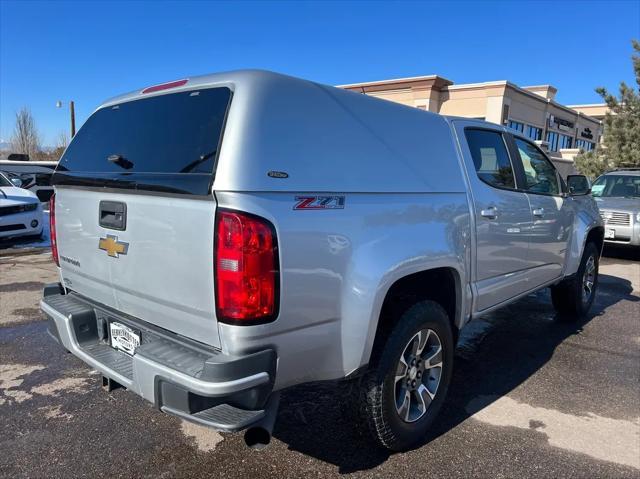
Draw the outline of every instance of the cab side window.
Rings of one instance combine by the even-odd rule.
[[[525,184],[523,189],[533,193],[538,193],[556,195],[560,194],[560,187],[556,170],[552,163],[546,157],[536,146],[519,138],[514,138],[517,147],[522,161],[525,177]]]
[[[513,169],[503,137],[501,133],[495,131],[476,129],[466,129],[465,134],[478,177],[484,182],[492,186],[502,188],[515,188],[515,182]]]

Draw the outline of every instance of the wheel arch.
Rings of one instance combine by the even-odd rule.
[[[576,273],[580,264],[585,246],[588,241],[594,241],[601,254],[604,242],[604,226],[597,206],[595,202],[592,198],[586,199],[581,198],[575,201],[575,212],[573,230],[571,239],[567,247],[567,252],[565,261],[564,276],[567,277]]]
[[[599,254],[602,254],[604,243],[604,227],[600,226],[596,226],[591,228],[588,233],[585,240],[583,247],[583,252],[586,244],[590,242],[594,242],[598,250]]]
[[[418,301],[431,300],[436,302],[442,306],[448,315],[455,343],[458,337],[458,333],[463,320],[462,279],[459,271],[453,267],[437,267],[411,273],[396,279],[387,289],[384,296],[378,317],[374,338],[369,351],[369,363],[376,362],[378,355],[388,336],[406,310]]]

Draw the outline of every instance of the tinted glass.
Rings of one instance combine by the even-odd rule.
[[[524,189],[533,193],[559,194],[560,190],[557,176],[555,168],[540,150],[532,144],[517,138],[514,138],[519,151],[524,170],[526,183]]]
[[[583,150],[587,151],[591,151],[593,148],[593,143],[585,140],[579,139],[577,140],[576,141],[576,147]]]
[[[558,133],[549,131],[548,133],[547,131],[546,141],[548,142],[550,151],[557,151],[558,149]]]
[[[508,188],[514,188],[515,184],[513,172],[511,164],[505,144],[500,133],[484,130],[466,129],[465,134],[478,177],[483,181],[493,186]]]
[[[9,187],[14,186],[4,175],[0,174],[0,187]]]
[[[98,110],[87,121],[70,144],[60,162],[61,166],[72,172],[111,173],[205,173],[212,174],[216,154],[230,97],[230,90],[226,88],[213,88],[162,95],[123,103]]]
[[[36,185],[41,186],[50,186],[51,184],[51,178],[52,174],[36,174],[35,177],[35,181]]]
[[[592,187],[592,194],[596,197],[619,197],[640,198],[640,175],[621,175],[610,174],[599,177]]]
[[[565,135],[560,135],[559,138],[559,148],[562,149],[568,149],[572,147],[572,137]]]
[[[521,132],[525,131],[524,130],[524,124],[522,123],[511,120],[509,120],[508,125],[508,127],[518,131]]]
[[[534,126],[528,125],[527,128],[527,136],[532,139],[535,140],[541,140],[542,138],[542,129]]]

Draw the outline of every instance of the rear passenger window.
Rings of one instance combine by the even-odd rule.
[[[555,167],[551,163],[539,149],[532,144],[516,137],[515,142],[517,146],[522,162],[524,170],[526,183],[524,189],[533,193],[539,193],[556,195],[560,193],[560,189]]]
[[[496,187],[505,188],[515,188],[515,184],[513,170],[503,138],[501,133],[487,130],[470,129],[466,129],[465,134],[478,177],[484,182]]]

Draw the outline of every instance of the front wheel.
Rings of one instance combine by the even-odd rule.
[[[453,358],[453,338],[449,319],[444,309],[434,301],[424,301],[415,304],[402,315],[383,347],[377,363],[363,379],[360,401],[364,419],[374,439],[385,448],[398,451],[407,449],[422,440],[441,408],[451,379]]]
[[[566,280],[555,286],[551,287],[551,296],[554,307],[559,314],[558,319],[565,321],[573,321],[585,317],[588,313],[595,299],[598,282],[599,260],[599,253],[598,249],[594,243],[590,242],[586,244],[578,270],[574,278]]]

